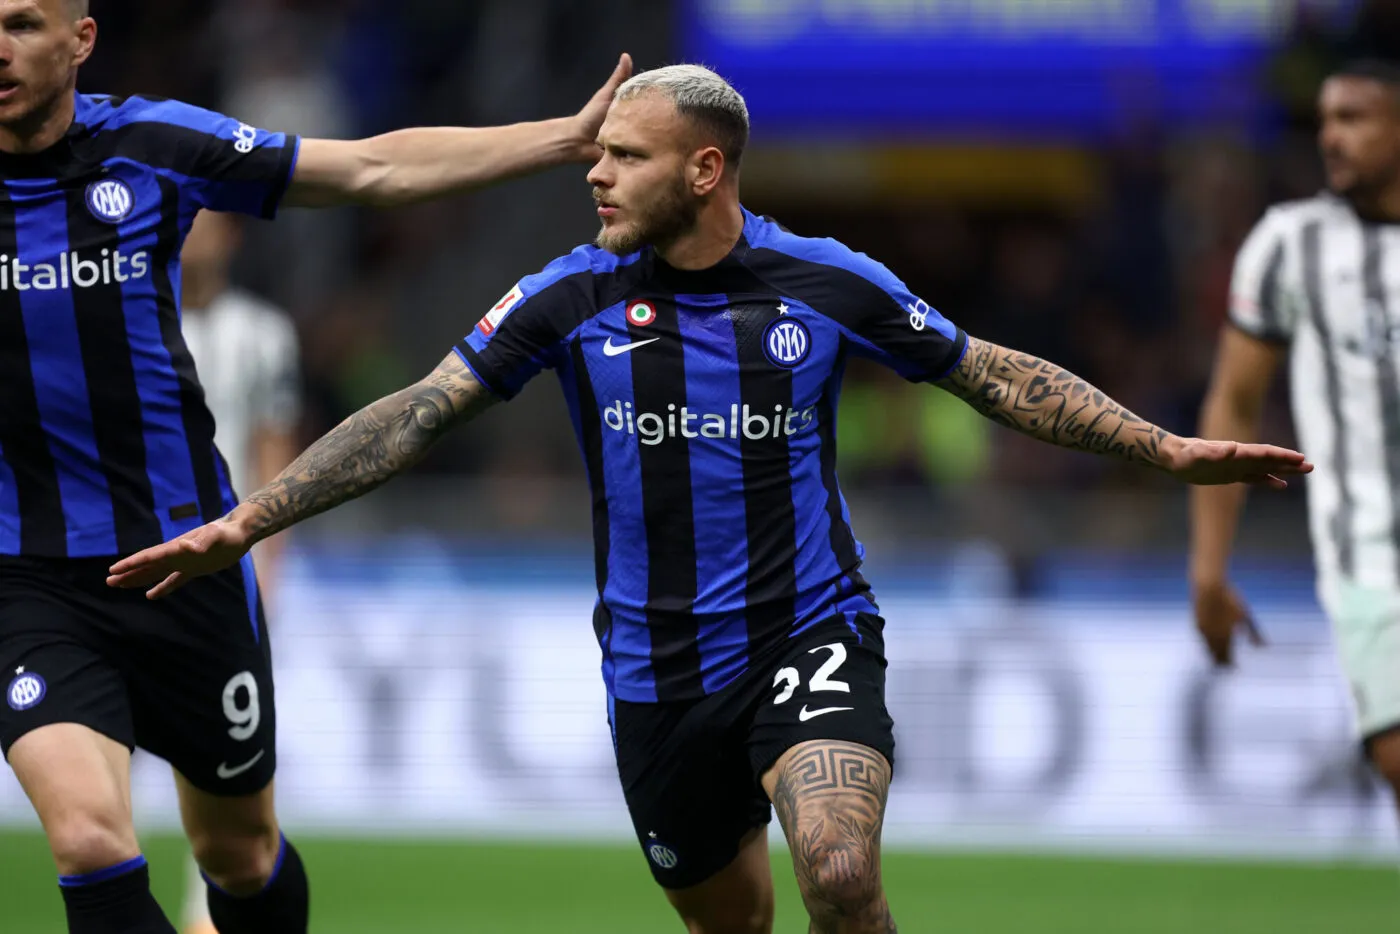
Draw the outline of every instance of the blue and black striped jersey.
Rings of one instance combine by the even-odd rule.
[[[598,599],[594,624],[603,652],[603,674],[611,696],[633,702],[681,700],[712,694],[741,675],[750,660],[826,617],[876,611],[860,567],[865,550],[854,536],[836,475],[835,420],[844,363],[851,353],[885,363],[910,380],[927,381],[947,375],[965,352],[967,336],[918,298],[882,265],[833,241],[802,238],[746,211],[743,238],[723,262],[702,271],[676,270],[649,249],[623,258],[585,245],[519,282],[455,349],[480,381],[507,400],[544,367],[557,371],[582,450],[592,490]]]
[[[64,557],[109,556],[137,551],[217,518],[235,503],[225,467],[214,445],[214,426],[179,326],[180,249],[194,217],[203,208],[272,217],[289,183],[299,147],[297,138],[260,131],[229,118],[174,101],[76,95],[76,119],[61,142],[34,155],[0,154],[0,477],[0,554]]]

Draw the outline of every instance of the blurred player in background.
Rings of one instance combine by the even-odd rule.
[[[298,453],[296,430],[301,417],[301,353],[294,322],[286,312],[230,284],[229,271],[241,241],[242,222],[234,215],[203,210],[195,219],[182,251],[183,334],[193,357],[216,427],[215,442],[227,462],[234,491],[258,489],[276,477]],[[253,553],[265,602],[275,587],[281,544],[268,540]]]
[[[0,747],[44,826],[72,934],[174,934],[155,898],[131,818],[130,755],[138,745],[172,764],[186,832],[208,880],[209,908],[221,934],[302,934],[308,925],[309,887],[301,859],[279,830],[274,801],[275,713],[270,650],[251,558],[162,605],[127,599],[104,584],[113,560],[214,520],[237,504],[180,323],[180,248],[200,209],[273,217],[280,205],[399,204],[458,192],[505,177],[588,158],[614,88],[631,70],[624,56],[610,82],[574,117],[494,128],[420,128],[359,140],[317,140],[261,131],[230,118],[174,101],[77,94],[77,75],[98,37],[85,0],[0,0],[0,608]]]
[[[544,367],[557,370],[586,462],[593,494],[598,600],[595,615],[618,765],[634,828],[654,875],[692,934],[768,932],[774,920],[766,828],[776,804],[814,933],[894,932],[880,872],[880,839],[895,746],[885,701],[883,630],[836,478],[835,413],[846,356],[868,356],[914,381],[935,383],[1001,423],[1049,442],[1154,466],[1191,482],[1285,483],[1278,475],[1307,471],[1301,455],[1271,447],[1181,439],[1137,418],[1087,384],[1051,363],[971,338],[914,295],[882,265],[831,240],[802,239],[742,208],[738,165],[750,132],[745,101],[723,78],[695,65],[643,73],[622,86],[599,135],[600,159],[589,175],[603,226],[595,246],[583,246],[516,284],[426,380],[362,409],[308,449],[279,478],[215,523],[114,565],[112,583],[177,596],[196,577],[235,565],[256,541],[372,489],[415,464],[447,430],[514,394]]]
[[[1344,672],[1352,689],[1359,738],[1378,771],[1400,797],[1400,64],[1364,60],[1340,69],[1325,82],[1320,93],[1320,147],[1330,190],[1311,199],[1278,205],[1267,211],[1239,252],[1232,284],[1228,324],[1223,332],[1200,427],[1202,436],[1247,441],[1258,434],[1268,390],[1283,359],[1291,357],[1292,414],[1302,447],[1318,464],[1307,486],[1319,600],[1331,620]],[[1235,630],[1262,641],[1247,608],[1230,584],[1227,566],[1246,491],[1235,486],[1194,491],[1190,572],[1196,622],[1216,663],[1233,664]]]
[[[234,491],[256,490],[275,478],[297,455],[296,430],[301,414],[300,350],[294,323],[287,313],[232,285],[228,275],[241,241],[241,221],[233,215],[202,210],[194,221],[181,253],[183,306],[182,331],[196,366],[206,402],[216,422],[215,443],[227,462]],[[184,915],[186,934],[216,934],[208,909],[204,882],[196,863],[191,863]],[[285,539],[280,537],[262,543],[252,552],[264,604],[274,604],[278,565]]]

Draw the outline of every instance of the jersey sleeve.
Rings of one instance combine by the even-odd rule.
[[[184,177],[183,184],[187,193],[200,207],[273,219],[294,173],[300,140],[297,136],[260,130],[233,118],[177,101],[161,101],[143,111],[141,121],[165,127],[169,134],[168,143],[176,149],[171,157],[175,169]]]
[[[1231,324],[1250,335],[1266,341],[1285,342],[1291,340],[1296,326],[1296,309],[1288,299],[1283,283],[1286,258],[1284,225],[1277,210],[1271,210],[1260,221],[1245,241],[1237,255],[1231,281],[1228,318]]]
[[[855,353],[885,365],[912,382],[934,381],[947,375],[959,362],[968,344],[965,333],[915,294],[884,265],[833,240],[798,241],[783,250],[789,260],[766,263],[765,278],[837,323]]]
[[[251,422],[254,426],[280,431],[291,431],[300,421],[302,409],[300,350],[295,328],[291,321],[283,315],[269,313],[260,327],[259,345],[260,369],[250,403]]]
[[[540,370],[556,366],[562,346],[579,321],[591,314],[591,291],[583,287],[588,261],[576,252],[553,262],[540,273],[521,280],[486,313],[466,337],[454,349],[481,383],[503,400],[512,399]]]
[[[942,379],[956,367],[966,349],[967,335],[921,298],[910,292],[906,285],[883,265],[858,253],[862,261],[859,275],[874,288],[852,289],[850,309],[855,352],[887,366],[914,383]]]

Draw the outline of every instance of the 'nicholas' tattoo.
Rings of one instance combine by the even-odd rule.
[[[1136,463],[1162,467],[1160,446],[1169,434],[1137,416],[1079,377],[1046,360],[969,337],[967,351],[955,370],[942,380],[942,385],[984,415],[1001,424],[1053,444],[1099,454],[1112,454]]]
[[[461,418],[468,417],[490,404],[488,395],[456,356],[451,357],[423,381],[364,407],[309,447],[271,483],[245,500],[258,511],[251,530],[259,539],[367,493],[422,459],[433,445]]]

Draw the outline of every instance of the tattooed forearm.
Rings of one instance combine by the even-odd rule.
[[[970,337],[968,349],[956,369],[941,384],[984,415],[1001,424],[1053,444],[1095,453],[1116,455],[1133,462],[1162,467],[1161,445],[1170,434],[1137,416],[1082,379],[1048,361]]]
[[[369,492],[422,459],[434,443],[459,420],[488,405],[482,388],[454,355],[424,381],[377,401],[354,414],[311,446],[267,486],[248,497],[240,509],[248,511],[247,527],[256,541]]]
[[[896,930],[882,890],[879,857],[880,838],[891,768],[881,754],[859,744],[835,741],[817,741],[801,745],[782,768],[772,793],[773,803],[789,841],[799,885],[810,915],[813,934],[832,932],[892,932]]]

